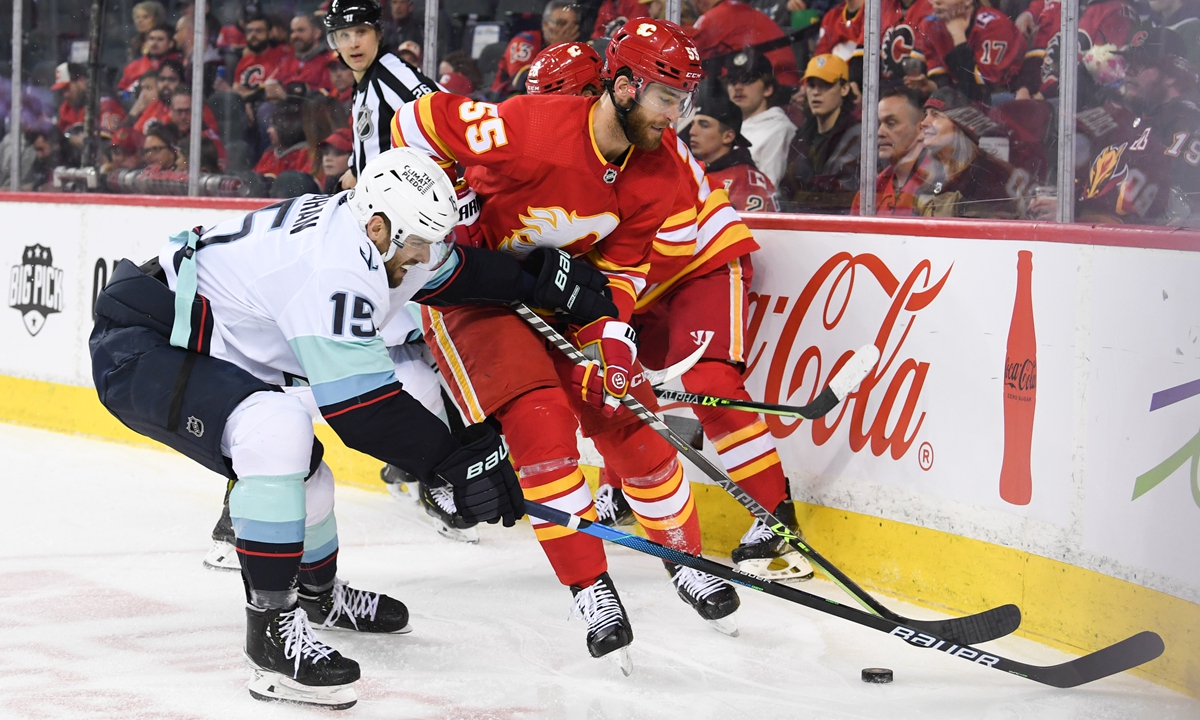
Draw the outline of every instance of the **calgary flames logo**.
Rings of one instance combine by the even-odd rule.
[[[524,258],[538,246],[564,248],[580,240],[591,239],[596,242],[611,233],[619,225],[619,217],[609,212],[591,216],[582,216],[561,207],[537,208],[530,207],[519,218],[523,226],[515,230],[501,242],[499,249]]]
[[[882,64],[885,77],[897,77],[903,75],[902,61],[909,57],[914,49],[914,35],[912,29],[904,23],[888,29],[884,34],[882,42]]]
[[[1122,181],[1128,170],[1127,164],[1122,164],[1121,159],[1127,143],[1119,145],[1110,145],[1100,152],[1094,159],[1090,167],[1088,185],[1084,193],[1084,199],[1089,199],[1101,196]]]

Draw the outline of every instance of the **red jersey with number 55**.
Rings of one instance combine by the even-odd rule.
[[[479,221],[487,247],[524,257],[537,247],[559,247],[574,257],[584,256],[606,275],[622,320],[630,318],[636,298],[645,289],[653,240],[660,237],[676,242],[695,232],[695,194],[687,187],[680,164],[673,157],[666,138],[654,152],[631,148],[617,163],[607,162],[597,148],[592,129],[598,98],[554,95],[517,96],[497,105],[438,91],[403,106],[392,120],[393,145],[412,147],[431,156],[451,173],[456,162],[466,167],[465,178],[483,200]]]
[[[1022,65],[1026,50],[1026,43],[1013,22],[1004,14],[992,8],[979,8],[967,30],[967,43],[972,51],[975,62],[974,72],[977,84],[1006,85],[1016,77]],[[943,21],[931,15],[924,20],[917,33],[914,56],[925,61],[927,65],[927,74],[931,77],[948,72],[945,58],[955,46],[952,38]]]

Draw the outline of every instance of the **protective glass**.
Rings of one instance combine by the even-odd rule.
[[[676,117],[685,117],[691,114],[694,106],[695,92],[690,93],[655,82],[650,82],[636,97],[636,101],[650,112],[656,114],[672,115]]]

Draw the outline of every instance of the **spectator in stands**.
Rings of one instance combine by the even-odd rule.
[[[1188,51],[1186,55],[1192,67],[1200,67],[1200,0],[1147,0],[1145,5],[1150,11],[1147,21],[1151,26],[1171,29],[1183,39]]]
[[[182,143],[190,147],[190,137],[192,114],[192,101],[191,90],[189,86],[183,85],[178,87],[170,98],[170,122],[175,128]],[[206,123],[202,133],[202,138],[207,138],[213,145],[213,151],[217,160],[213,163],[214,167],[225,168],[226,151],[215,128],[215,124]],[[205,106],[205,115],[211,115],[211,111]]]
[[[28,165],[22,164],[23,168],[28,167],[28,171],[22,174],[28,179],[28,183],[22,185],[22,190],[41,191],[52,189],[53,169],[60,165],[69,164],[63,148],[65,144],[57,128],[47,125],[40,125],[26,131],[25,139],[27,146],[32,147],[34,151],[34,161]]]
[[[580,19],[578,6],[568,0],[550,0],[544,8],[541,29],[519,33],[510,41],[500,62],[490,92],[496,100],[503,99],[516,92],[524,92],[524,76],[534,59],[543,48],[565,42],[580,40]]]
[[[158,70],[152,68],[141,75],[137,82],[137,97],[129,107],[127,117],[134,119],[140,118],[143,113],[159,99],[157,83]]]
[[[148,31],[145,46],[146,50],[145,55],[129,63],[125,68],[117,88],[124,93],[136,94],[137,90],[135,86],[137,81],[147,70],[158,69],[166,59],[178,59],[179,55],[175,50],[173,38],[174,30],[169,25],[161,24]]]
[[[1079,21],[1080,83],[1078,90],[1079,107],[1094,107],[1102,104],[1107,94],[1103,90],[1103,86],[1111,83],[1114,87],[1119,84],[1120,74],[1112,61],[1114,53],[1127,45],[1139,23],[1137,12],[1123,0],[1097,0],[1082,7]],[[1045,97],[1057,97],[1061,46],[1057,34],[1048,45],[1041,70],[1040,94]],[[1056,5],[1052,15],[1059,16],[1061,5]]]
[[[751,153],[756,165],[777,188],[787,163],[787,149],[797,129],[776,101],[779,89],[769,60],[764,56],[746,52],[739,52],[729,58],[726,67],[727,96],[742,110],[743,120],[741,132],[751,143]]]
[[[32,167],[37,157],[37,152],[29,138],[29,130],[25,130],[26,140],[22,145],[20,159],[21,176],[19,180],[19,187],[24,190],[29,188],[32,183]],[[10,138],[6,136],[0,140],[0,191],[5,191],[10,188],[13,169],[13,161],[14,143],[10,142]]]
[[[787,167],[780,182],[779,189],[784,208],[798,211],[848,213],[858,187],[861,150],[861,121],[855,114],[856,108],[849,82],[849,65],[836,54],[825,54],[813,57],[807,66],[803,81],[809,116],[798,130],[788,150]]]
[[[180,170],[182,158],[178,145],[180,139],[172,126],[163,124],[155,124],[145,133],[141,154],[143,168],[164,171]]]
[[[648,0],[605,0],[599,6],[591,37],[595,39],[610,37],[623,25],[630,20],[645,17],[656,17],[649,12],[652,2]]]
[[[814,55],[835,54],[852,66],[850,70],[851,83],[861,84],[862,73],[863,13],[864,0],[844,0],[823,15]]]
[[[282,60],[286,52],[283,47],[275,47],[271,45],[269,37],[269,22],[265,17],[257,16],[247,19],[245,26],[246,46],[234,72],[234,82],[233,89],[248,102],[257,102],[261,100],[263,85]]]
[[[322,163],[322,169],[325,179],[323,191],[327,193],[334,193],[339,191],[339,179],[348,171],[351,157],[353,139],[351,131],[348,127],[343,127],[330,135],[321,143],[320,147]]]
[[[704,163],[710,185],[713,189],[722,188],[727,192],[734,208],[740,212],[754,212],[775,211],[779,209],[775,196],[775,189],[768,178],[756,168],[749,150],[751,143],[741,134],[742,120],[741,110],[724,95],[717,94],[709,98],[701,100],[687,134],[689,147],[697,159]]]
[[[783,31],[767,15],[736,0],[695,0],[695,8],[702,15],[696,20],[693,32],[693,39],[703,60],[738,52],[749,47],[783,38]],[[790,46],[786,44],[765,53],[773,70],[773,75],[779,85],[794,89],[800,85],[800,76],[795,56]]]
[[[476,61],[467,53],[463,51],[455,51],[446,54],[439,64],[438,77],[453,73],[457,73],[465,78],[476,91],[483,88],[482,74]]]
[[[925,116],[921,123],[922,140],[930,161],[917,201],[918,214],[930,216],[989,218],[1018,218],[1017,199],[1010,195],[1015,169],[978,148],[978,137],[972,129],[983,115],[964,94],[953,88],[947,87],[936,90],[925,103]]]
[[[878,159],[883,166],[876,179],[876,215],[910,216],[915,214],[917,192],[924,183],[924,146],[922,142],[920,126],[924,115],[923,103],[915,91],[899,86],[883,91],[878,107]],[[851,211],[852,216],[861,214],[860,193],[855,195]]]
[[[328,56],[323,27],[312,14],[300,14],[291,19],[290,45],[293,52],[282,59],[265,81],[264,89],[267,99],[276,102],[283,100],[286,96],[285,86],[293,82],[304,83],[309,95],[322,91],[332,90],[327,61]]]
[[[141,153],[144,141],[142,135],[130,127],[121,127],[113,133],[108,150],[109,161],[99,169],[103,172],[111,172],[117,170],[135,170],[140,167]]]
[[[145,133],[148,126],[155,123],[170,123],[170,99],[175,90],[179,87],[183,79],[183,67],[181,62],[177,60],[170,60],[163,63],[157,72],[155,86],[155,98],[137,117],[133,126],[140,132]]]
[[[235,22],[221,27],[216,43],[218,51],[239,56],[246,45],[246,39],[244,30],[246,14],[243,7],[237,10],[237,17]]]
[[[165,25],[167,21],[166,11],[162,4],[153,0],[136,3],[132,10],[132,19],[136,33],[129,41],[127,59],[133,61],[145,55],[147,36],[150,30],[155,27]]]
[[[1008,89],[1020,72],[1026,50],[1025,39],[1008,16],[990,7],[980,7],[977,0],[931,0],[933,14],[922,21],[916,32],[916,45],[912,56],[926,64],[925,74],[905,76],[906,85],[927,95],[940,87],[953,86],[972,100],[989,103],[993,92]]]
[[[285,170],[297,170],[308,173],[312,171],[313,161],[303,128],[303,102],[291,97],[275,106],[268,133],[272,145],[264,152],[254,169],[258,173],[272,179]]]
[[[221,56],[213,43],[218,31],[218,21],[211,13],[206,15],[206,43],[203,58],[203,79],[206,97],[211,94],[217,74],[217,70],[222,64]],[[190,9],[178,19],[174,38],[176,46],[180,49],[185,78],[193,78],[191,68],[194,44],[194,27],[192,21],[193,14]]]
[[[288,45],[290,34],[290,24],[285,16],[277,13],[272,13],[267,16],[268,20],[268,41],[271,47],[282,48],[288,53]]]
[[[335,98],[349,110],[352,104],[355,81],[353,72],[338,56],[336,52],[330,52],[326,61],[326,66],[329,71],[331,87],[330,96]]]
[[[397,48],[404,42],[409,41],[419,43],[423,42],[424,27],[422,22],[418,21],[415,15],[412,0],[389,0],[390,20],[384,21],[384,43],[386,47]]]
[[[51,89],[62,92],[63,101],[58,112],[58,129],[63,132],[75,125],[84,123],[87,97],[87,70],[85,65],[63,63],[56,67],[55,82]],[[119,103],[106,95],[100,98],[98,128],[111,133],[116,130],[126,119],[126,113]]]
[[[421,67],[423,55],[421,45],[415,41],[410,40],[400,43],[397,52],[397,56],[415,67]]]

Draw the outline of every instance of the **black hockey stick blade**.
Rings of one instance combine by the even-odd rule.
[[[662,399],[696,405],[726,408],[749,412],[812,419],[823,417],[841,402],[866,376],[879,360],[879,353],[873,343],[858,350],[813,401],[803,406],[793,406],[747,401],[665,389],[654,387],[655,394]]]
[[[680,453],[785,541],[828,575],[831,580],[867,610],[891,621],[912,627],[913,621],[888,609],[798,536],[705,457],[672,431],[660,417],[651,412],[630,393],[621,400],[622,404],[665,439]],[[963,645],[985,642],[1012,632],[1019,625],[1020,614],[1002,611],[997,619],[1005,622],[976,623],[974,616],[941,621],[942,637]],[[518,302],[512,304],[513,309],[546,339],[575,363],[586,362],[586,358],[557,331],[523,304]],[[978,633],[989,630],[1008,631],[997,635],[983,636]],[[851,389],[843,383],[841,390],[843,395]]]
[[[951,642],[931,632],[917,629],[912,622],[902,623],[858,610],[787,585],[756,577],[711,560],[661,545],[619,529],[596,523],[526,499],[524,508],[527,514],[676,564],[685,566],[785,600],[895,636],[917,647],[939,650],[952,656],[1058,688],[1074,687],[1131,669],[1158,657],[1165,650],[1161,638],[1153,632],[1143,632],[1090,654],[1053,666],[1036,666],[1012,660],[959,643]],[[927,621],[924,626],[936,626],[940,621]]]

